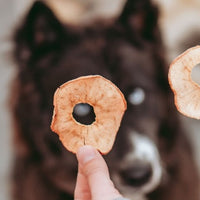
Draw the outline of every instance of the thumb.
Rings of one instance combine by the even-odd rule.
[[[117,198],[121,196],[117,190],[115,188],[111,180],[110,179],[107,165],[100,153],[97,150],[90,146],[84,146],[79,149],[77,153],[77,157],[79,164],[79,168],[86,178],[86,181],[87,179],[90,190],[91,196],[93,200],[101,200],[99,199],[109,200]]]

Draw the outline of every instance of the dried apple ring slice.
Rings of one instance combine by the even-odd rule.
[[[58,134],[60,139],[65,147],[71,152],[76,153],[79,147],[86,145],[91,145],[98,149],[102,154],[106,154],[111,150],[124,113],[126,109],[126,102],[124,97],[120,90],[111,82],[103,77],[98,75],[92,76],[84,76],[67,82],[60,86],[56,91],[54,95],[54,112],[51,125],[51,129]],[[73,110],[76,105],[81,103],[90,105],[93,107],[95,115],[95,120],[92,124],[88,125],[82,124],[76,121],[73,116]]]
[[[172,63],[170,66],[169,71],[168,77],[169,79],[169,83],[174,93],[175,97],[175,104],[178,110],[183,114],[189,117],[197,119],[200,119],[200,87],[197,83],[192,80],[191,74],[192,70],[196,65],[200,63],[200,46],[196,46],[187,50],[182,54],[177,57]]]

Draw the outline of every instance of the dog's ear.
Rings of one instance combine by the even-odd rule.
[[[22,58],[27,59],[27,57],[36,52],[40,53],[45,50],[45,52],[48,51],[55,50],[63,43],[64,37],[64,30],[61,24],[50,9],[43,3],[38,1],[36,2],[35,2],[30,10],[26,16],[24,21],[16,32],[14,38],[16,46],[16,56],[19,58],[24,59]]]
[[[156,6],[152,4],[150,0],[127,0],[127,1],[121,14],[117,21],[118,24],[125,28],[130,32],[134,34],[134,36],[142,37],[143,38],[151,41],[155,39],[156,41],[156,37],[160,34],[158,34],[157,22],[158,24],[158,10]]]

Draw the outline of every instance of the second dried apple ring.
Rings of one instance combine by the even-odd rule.
[[[168,78],[169,78],[169,82],[175,96],[175,104],[178,110],[183,114],[189,117],[200,119],[200,87],[197,83],[193,81],[191,76],[192,70],[196,65],[200,63],[200,46],[196,46],[194,47],[189,49],[175,59],[170,66]]]

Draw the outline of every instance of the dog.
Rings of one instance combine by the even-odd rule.
[[[50,130],[50,126],[53,110],[53,96],[56,89],[65,82],[80,76],[99,74],[110,80],[118,86],[123,93],[127,101],[127,108],[111,152],[104,157],[108,165],[112,179],[116,187],[124,196],[133,200],[139,199],[160,200],[198,200],[199,181],[196,167],[192,155],[191,147],[181,127],[178,116],[173,104],[173,97],[168,85],[167,76],[167,70],[164,56],[165,54],[158,25],[158,8],[148,0],[127,0],[121,14],[112,22],[99,21],[86,26],[74,26],[61,23],[52,10],[43,2],[35,2],[16,32],[14,38],[15,44],[14,57],[18,67],[17,76],[13,84],[11,99],[12,103],[13,119],[15,132],[14,136],[15,152],[15,158],[13,172],[13,200],[41,200],[45,199],[52,200],[72,200],[77,174],[77,161],[75,155],[69,152],[64,148],[57,135]],[[81,104],[72,112],[79,118],[84,118],[84,124],[94,114],[89,106]]]

